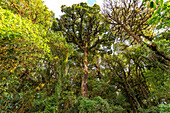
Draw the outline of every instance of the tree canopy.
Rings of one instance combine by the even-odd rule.
[[[48,113],[52,112],[57,113],[92,113],[96,112],[107,113],[159,113],[168,113],[170,106],[169,82],[170,68],[169,22],[169,15],[170,2],[161,0],[151,1],[145,0],[141,1],[131,0],[105,0],[102,9],[96,4],[90,6],[86,3],[73,4],[72,6],[63,5],[61,8],[63,15],[59,18],[54,18],[54,13],[48,10],[47,6],[43,5],[43,0],[1,0],[0,3],[0,112],[15,112],[39,112]]]
[[[81,59],[84,62],[80,62],[83,66],[85,73],[82,77],[82,79],[81,92],[83,97],[88,97],[88,91],[87,87],[88,79],[88,73],[89,73],[88,69],[89,61],[92,59],[89,59],[90,54],[94,54],[93,55],[97,52],[95,51],[99,51],[101,45],[104,44],[110,44],[112,40],[110,38],[108,34],[107,36],[107,30],[109,29],[109,25],[103,22],[104,18],[102,14],[100,14],[100,7],[96,4],[92,7],[88,6],[87,3],[81,3],[79,4],[75,4],[70,7],[67,7],[63,5],[61,10],[66,14],[62,15],[60,19],[57,19],[58,23],[54,23],[52,27],[54,31],[63,31],[64,35],[65,36],[68,43],[72,43],[77,47],[76,51],[80,51],[83,55]]]

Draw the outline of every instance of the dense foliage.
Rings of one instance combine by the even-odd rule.
[[[54,13],[48,10],[41,0],[1,0],[0,3],[0,113],[15,112],[22,113],[26,112],[65,113],[128,113],[153,113],[168,113],[170,109],[169,77],[170,73],[170,46],[169,33],[170,22],[169,18],[170,14],[170,1],[164,2],[162,0],[150,1],[146,0],[142,1],[130,0],[124,0],[120,1],[114,0],[104,0],[104,6],[101,13],[100,7],[96,4],[89,6],[85,3],[75,4],[68,7],[64,5],[60,8],[64,14],[59,18],[54,19]]]

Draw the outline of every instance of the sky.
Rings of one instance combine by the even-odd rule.
[[[95,3],[97,3],[102,9],[103,1],[104,0],[43,0],[45,5],[49,8],[49,10],[54,12],[55,13],[55,17],[60,17],[62,15],[61,8],[62,5],[70,6],[74,4],[77,4],[81,2],[87,2],[88,5],[91,6]],[[163,0],[166,1],[168,0]]]
[[[96,0],[87,0],[88,5],[92,6],[95,2],[96,4]]]
[[[96,3],[101,6],[102,6],[102,1],[104,0],[43,0],[45,5],[49,8],[49,10],[54,12],[55,13],[55,17],[60,17],[62,15],[61,8],[62,5],[70,6],[74,4],[77,4],[81,2],[87,2],[88,5],[91,6],[95,3]]]

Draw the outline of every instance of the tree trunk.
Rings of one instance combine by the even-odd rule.
[[[133,113],[138,113],[136,107],[134,103],[131,95],[127,87],[124,85],[125,89],[124,89],[126,93],[126,94],[128,97],[129,101],[131,105],[132,111],[133,109]]]
[[[136,66],[136,71],[137,79],[140,85],[140,87],[146,99],[150,106],[151,108],[153,106],[150,100],[149,99],[146,91],[141,80],[141,77],[140,76],[142,72],[141,71],[141,67],[140,69],[139,65]],[[138,66],[139,68],[139,74],[138,71]]]
[[[88,97],[88,85],[87,87],[88,83],[88,63],[87,58],[88,54],[87,53],[87,48],[84,52],[84,57],[83,61],[84,69],[84,73],[82,77],[81,90],[82,97]]]

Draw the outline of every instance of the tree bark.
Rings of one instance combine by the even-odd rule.
[[[84,69],[84,75],[82,77],[81,90],[82,97],[88,97],[88,66],[87,55],[88,57],[87,49],[85,49],[84,52],[84,57],[83,61]]]
[[[132,98],[130,93],[128,89],[127,89],[125,85],[124,84],[125,89],[124,89],[128,97],[129,101],[131,105],[131,107],[133,111],[133,113],[138,113],[135,105]]]
[[[151,102],[148,97],[147,93],[144,87],[140,77],[140,70],[138,75],[138,66],[136,66],[136,72],[139,83],[142,91],[146,99],[150,106],[151,108],[153,106]],[[142,73],[142,72],[141,71],[141,73]]]

